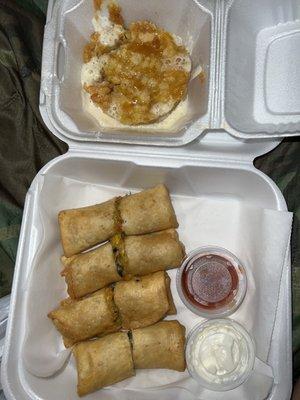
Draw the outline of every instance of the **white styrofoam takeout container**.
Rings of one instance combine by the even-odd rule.
[[[192,80],[189,87],[188,109],[184,120],[172,128],[151,133],[129,130],[106,132],[89,116],[82,109],[80,72],[82,64],[82,50],[93,30],[91,21],[94,12],[91,0],[60,0],[49,2],[48,20],[45,31],[43,66],[42,71],[41,112],[49,129],[73,140],[177,146],[190,142],[208,130],[223,129],[236,137],[249,138],[279,137],[297,134],[300,130],[300,51],[300,6],[298,0],[154,0],[146,2],[139,0],[119,0],[126,22],[139,19],[149,19],[182,38],[184,43],[190,51],[193,65],[202,64],[206,77],[205,83],[201,85],[199,79]]]
[[[52,56],[57,55],[59,41],[54,40],[56,33],[63,29],[64,14],[57,14],[61,7],[72,4],[71,13],[81,1],[61,1],[49,0],[44,46],[40,109],[46,123],[55,135],[69,144],[69,150],[66,154],[51,161],[36,176],[27,194],[15,271],[6,343],[2,364],[1,379],[7,400],[52,400],[50,388],[45,396],[45,386],[51,388],[51,380],[33,377],[24,367],[21,355],[26,320],[24,300],[26,284],[31,268],[32,261],[38,249],[42,234],[38,226],[38,202],[44,177],[53,174],[114,187],[140,190],[164,181],[171,193],[198,196],[237,198],[251,205],[278,210],[287,210],[285,201],[276,184],[253,166],[254,158],[271,150],[280,143],[283,133],[268,134],[259,132],[245,133],[232,130],[236,138],[217,128],[226,126],[214,122],[223,120],[224,104],[238,99],[229,89],[225,103],[217,94],[224,85],[224,73],[218,70],[223,68],[216,58],[211,55],[210,77],[217,76],[222,78],[216,87],[216,92],[212,88],[213,83],[209,83],[209,91],[215,93],[210,98],[208,110],[215,104],[219,105],[207,121],[214,121],[210,128],[216,128],[213,132],[203,132],[199,127],[191,133],[188,129],[177,141],[155,137],[147,138],[123,136],[103,137],[99,134],[71,131],[75,126],[66,115],[61,112],[59,104],[59,78],[51,67]],[[274,384],[269,400],[289,400],[292,387],[291,303],[291,278],[290,259],[284,268],[280,289],[278,307],[268,360],[274,371]],[[269,28],[281,21],[296,16],[296,1],[273,1],[273,6],[266,0],[259,1],[265,16],[258,12],[258,2],[254,0],[255,10],[248,0],[232,2],[202,0],[200,10],[206,9],[212,24],[212,47],[220,49],[224,40],[225,24],[231,12],[237,20],[244,19],[240,29],[246,26],[247,14],[251,28],[254,10],[262,28]],[[242,35],[234,19],[230,19],[229,42]],[[238,60],[247,69],[249,58],[239,52]],[[157,144],[179,145],[192,140],[188,145],[180,147],[153,147]],[[52,112],[55,108],[62,119],[63,124],[54,121]],[[285,4],[293,8],[294,14],[285,13]],[[141,145],[106,143],[101,141],[136,143]],[[279,5],[283,18],[276,19]],[[237,51],[238,43],[234,43],[231,52]],[[186,399],[186,395],[178,394],[178,399]],[[240,123],[247,121],[244,113]],[[234,57],[229,54],[227,64]],[[246,100],[239,98],[238,104]],[[237,84],[232,77],[232,85]],[[154,146],[141,146],[148,143]],[[177,0],[176,5],[184,2]],[[267,10],[267,3],[272,10]],[[255,60],[250,60],[255,67]],[[136,394],[137,400],[141,398]]]
[[[255,156],[270,150],[278,144],[277,140],[256,141],[246,143],[220,132],[207,134],[203,139],[185,147],[171,149],[140,146],[120,146],[105,144],[87,144],[80,146],[75,142],[68,142],[70,147],[66,154],[51,161],[36,176],[27,195],[15,270],[10,313],[8,324],[6,345],[2,363],[2,383],[7,400],[52,400],[51,378],[37,378],[27,372],[21,356],[21,352],[25,334],[26,319],[25,304],[26,290],[33,259],[37,252],[43,235],[40,228],[38,203],[45,177],[54,174],[87,182],[106,185],[117,188],[135,189],[140,190],[164,181],[172,193],[198,197],[237,198],[248,204],[278,210],[286,210],[286,203],[280,191],[272,181],[252,165]],[[279,297],[278,307],[268,360],[274,371],[275,380],[269,400],[289,400],[292,386],[291,301],[291,279],[290,260],[284,268]],[[188,400],[186,392],[178,392],[178,400]],[[145,399],[145,394],[136,393],[135,400]],[[130,395],[123,394],[122,399],[130,399]]]

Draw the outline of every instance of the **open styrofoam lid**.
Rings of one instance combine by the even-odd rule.
[[[44,41],[40,105],[41,114],[49,129],[68,143],[85,142],[138,144],[156,146],[180,146],[202,138],[204,132],[225,130],[235,137],[251,140],[297,135],[300,130],[299,88],[300,76],[296,71],[300,61],[298,47],[300,35],[300,8],[295,6],[296,0],[287,3],[283,0],[275,4],[268,0],[224,1],[222,7],[206,0],[179,0],[174,8],[173,0],[153,0],[149,2],[138,0],[119,0],[126,23],[139,19],[150,19],[171,32],[180,36],[190,51],[193,63],[202,63],[207,78],[202,86],[197,78],[191,82],[187,101],[188,107],[183,121],[173,129],[152,132],[122,129],[107,133],[82,108],[82,92],[80,76],[82,64],[82,49],[93,30],[91,22],[94,12],[92,0],[50,0],[48,4],[48,15]],[[262,11],[256,19],[258,5]],[[291,58],[293,66],[285,61]]]

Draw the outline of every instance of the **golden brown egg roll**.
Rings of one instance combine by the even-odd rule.
[[[65,256],[69,257],[91,248],[95,245],[104,242],[119,232],[123,232],[127,235],[136,235],[149,233],[172,228],[178,228],[178,223],[176,217],[167,188],[162,184],[152,188],[133,195],[115,198],[104,203],[82,208],[66,210],[61,211],[58,217],[60,228],[62,244]]]
[[[73,351],[76,361],[78,380],[77,391],[79,396],[85,395],[103,387],[119,382],[134,375],[134,369],[132,357],[131,345],[127,333],[121,332],[111,334],[99,339],[82,342],[74,346]]]
[[[179,267],[185,255],[184,247],[179,240],[177,232],[173,229],[163,231],[146,235],[134,236],[125,237],[125,250],[127,257],[127,261],[124,267],[124,271],[127,276],[136,276],[149,274],[158,271],[175,268]]]
[[[65,267],[64,271],[62,273],[66,281],[68,289],[68,293],[71,298],[79,298],[96,291],[114,282],[121,280],[122,278],[117,271],[115,260],[111,244],[107,243],[98,248],[89,252],[73,256],[69,258],[62,257],[62,261]]]
[[[116,198],[103,203],[87,207],[61,211],[58,216],[60,228],[62,244],[65,256],[68,257],[88,249],[99,243],[104,242],[118,232],[118,219],[116,207]]]
[[[178,321],[175,320],[171,321],[163,321],[149,327],[137,329],[132,331],[133,359],[135,368],[140,369],[152,369],[157,368],[170,369],[178,371],[184,371],[186,367],[185,358],[185,327],[181,325]]]
[[[129,281],[124,281],[116,283],[114,294],[114,300],[117,308],[118,308],[122,322],[122,328],[129,330],[151,325],[165,317],[169,312],[172,313],[176,312],[170,289],[170,280],[165,271],[159,271],[159,272],[138,278],[135,278]]]
[[[114,282],[122,280],[122,275],[127,281],[134,276],[139,276],[146,275],[161,270],[165,270],[171,268],[179,267],[184,255],[184,250],[183,246],[179,241],[177,232],[172,229],[165,231],[144,235],[125,237],[119,234],[115,235],[111,240],[111,244],[107,243],[91,251],[70,257],[62,257],[62,262],[65,268],[62,274],[65,278],[68,288],[69,296],[74,299],[79,298],[102,288]]]
[[[113,289],[109,287],[100,290],[91,295],[80,300],[65,299],[57,309],[49,313],[48,317],[52,319],[55,326],[64,338],[64,342],[67,348],[68,347],[77,342],[96,336],[118,331],[121,327],[118,311],[113,300]]]
[[[122,231],[127,235],[136,235],[160,231],[172,228],[177,228],[178,224],[175,213],[173,208],[168,190],[165,185],[159,184],[153,188],[128,196],[123,197],[118,203],[118,208],[122,221]]]

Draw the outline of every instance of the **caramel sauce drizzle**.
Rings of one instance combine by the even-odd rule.
[[[102,4],[103,0],[93,0],[94,4],[94,9],[97,11],[101,9]]]
[[[160,115],[154,112],[153,106],[161,104],[170,104],[169,112],[186,96],[190,73],[174,64],[180,63],[187,58],[188,53],[184,46],[177,45],[172,35],[148,21],[139,21],[131,24],[118,44],[113,49],[102,45],[99,41],[99,33],[92,34],[89,43],[85,46],[83,54],[84,62],[88,62],[94,57],[99,57],[106,53],[107,60],[102,71],[103,81],[83,88],[91,95],[91,100],[105,112],[117,119],[123,124],[134,125],[151,123],[159,119]],[[113,3],[109,7],[109,15],[112,22],[120,25],[124,24],[120,7]]]

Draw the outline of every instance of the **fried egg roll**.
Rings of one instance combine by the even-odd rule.
[[[116,198],[115,198],[106,202],[87,207],[61,211],[58,216],[59,226],[60,224],[61,239],[65,257],[68,257],[77,254],[92,247],[97,244],[105,241],[118,232],[118,220],[116,206]]]
[[[164,318],[167,314],[176,312],[170,289],[170,280],[165,271],[160,271],[153,274],[133,279],[129,281],[123,281],[116,283],[114,291],[114,300],[117,308],[118,308],[122,322],[122,328],[130,330],[151,325]]]
[[[180,243],[177,232],[173,229],[163,231],[146,235],[125,237],[125,252],[127,256],[127,261],[124,267],[125,275],[134,276],[144,275],[163,270],[175,268],[179,267],[184,257],[185,253],[183,245]]]
[[[178,234],[174,229],[164,231],[145,235],[127,237],[123,238],[122,235],[116,235],[111,239],[111,243],[107,243],[94,250],[67,258],[62,256],[62,262],[65,268],[62,274],[65,278],[67,284],[69,296],[74,299],[79,298],[102,288],[114,282],[121,281],[123,276],[127,281],[134,276],[142,276],[162,270],[179,267],[184,256],[184,249],[178,238]]]
[[[178,321],[175,320],[171,321],[163,321],[151,326],[135,330],[132,331],[133,359],[135,368],[140,369],[152,369],[157,368],[170,369],[178,371],[184,371],[186,367],[185,358],[185,327],[181,325]]]
[[[82,396],[104,387],[121,381],[134,375],[134,369],[132,357],[131,346],[127,333],[120,332],[111,334],[99,339],[79,343],[73,347],[73,352],[76,361],[78,380],[77,391],[79,396]]]
[[[123,278],[118,274],[112,247],[110,243],[106,243],[98,248],[89,252],[73,256],[69,258],[62,257],[62,262],[65,268],[62,274],[65,278],[68,289],[68,293],[71,298],[79,298],[96,291],[114,282],[117,282]]]
[[[115,198],[104,203],[82,208],[66,210],[61,211],[58,217],[60,228],[62,244],[65,256],[69,257],[91,248],[95,245],[104,242],[118,233],[122,232],[127,235],[136,235],[150,233],[172,228],[177,228],[178,224],[168,191],[164,185],[161,184],[155,187],[136,194]]]
[[[109,333],[118,331],[121,327],[118,311],[113,300],[113,289],[109,287],[96,292],[93,294],[80,300],[75,300],[67,299],[61,302],[61,306],[47,315],[51,318],[54,324],[63,337],[66,347],[69,347],[75,343],[96,336],[100,336]]]
[[[160,231],[172,228],[177,228],[178,224],[174,210],[171,201],[169,193],[165,185],[159,184],[153,188],[128,196],[123,197],[118,203],[118,208],[122,221],[122,231],[127,235],[136,235]]]

